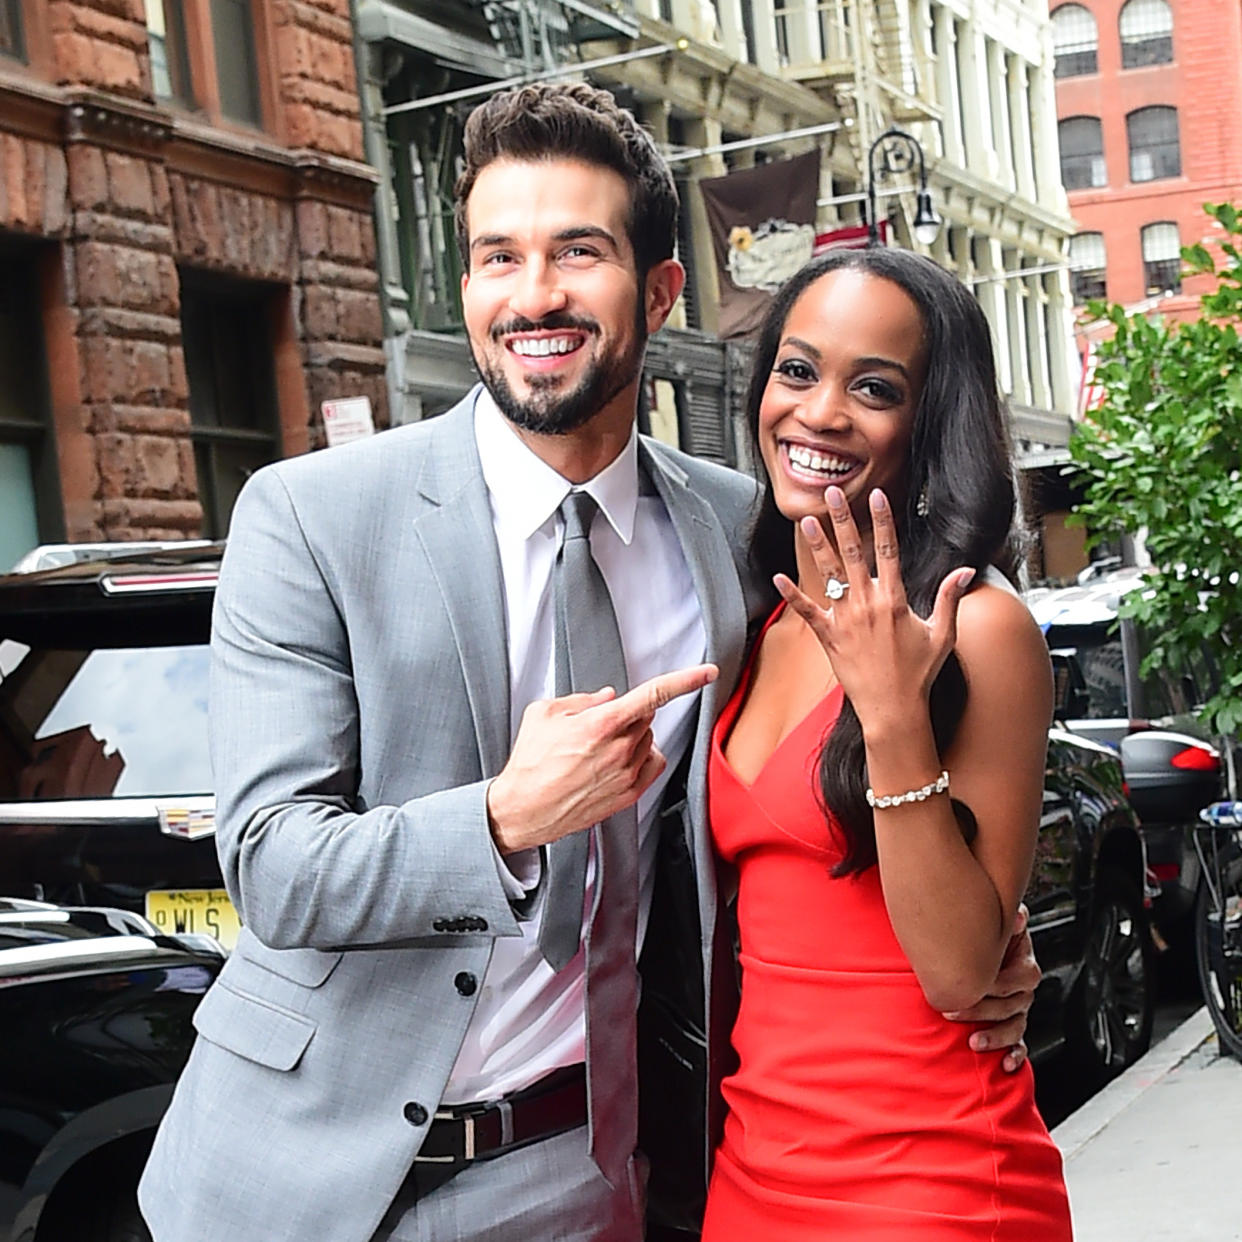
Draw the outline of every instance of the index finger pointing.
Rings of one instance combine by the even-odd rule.
[[[632,688],[613,703],[609,709],[618,714],[625,723],[634,723],[642,719],[652,717],[659,708],[678,697],[696,692],[714,680],[718,674],[718,668],[713,664],[702,664],[658,675]]]

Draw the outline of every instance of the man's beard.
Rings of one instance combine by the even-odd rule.
[[[562,377],[534,374],[527,378],[528,396],[522,399],[513,391],[500,361],[494,366],[471,345],[472,358],[483,382],[505,417],[517,427],[536,434],[549,435],[566,435],[583,426],[639,376],[646,343],[646,325],[640,305],[636,318],[634,341],[622,356],[593,360],[575,387],[565,390]],[[491,329],[490,338],[503,350],[502,337],[510,333],[569,329],[585,332],[587,339],[582,348],[598,335],[598,325],[592,320],[554,312],[539,321],[515,319]]]

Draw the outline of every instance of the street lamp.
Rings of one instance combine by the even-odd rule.
[[[893,127],[883,133],[872,143],[868,155],[867,201],[868,205],[868,246],[873,247],[880,245],[875,183],[890,173],[908,173],[917,161],[919,184],[916,200],[916,211],[912,226],[915,238],[924,245],[931,245],[939,234],[942,221],[934,209],[927,185],[925,162],[922,147],[912,135]],[[877,166],[877,153],[882,156]]]

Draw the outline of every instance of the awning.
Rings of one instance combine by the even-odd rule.
[[[453,27],[417,14],[396,0],[359,0],[357,10],[357,27],[360,38],[367,43],[389,42],[419,52],[455,69],[483,78],[506,78],[522,73],[522,66],[504,55],[487,34],[485,25],[478,35],[463,27]]]

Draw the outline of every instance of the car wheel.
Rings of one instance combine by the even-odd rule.
[[[1097,1081],[1109,1080],[1139,1059],[1150,1045],[1155,1005],[1156,977],[1156,955],[1139,889],[1124,873],[1107,867],[1100,872],[1083,967],[1070,1000],[1066,1043],[1074,1061],[1087,1076]]]

